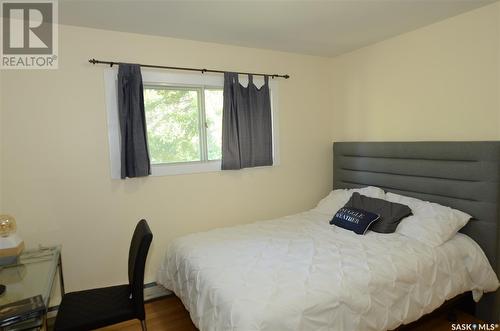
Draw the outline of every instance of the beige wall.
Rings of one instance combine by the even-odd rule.
[[[499,100],[500,54],[500,35],[499,31],[500,13],[499,2],[341,56],[332,59],[332,107],[334,111],[333,133],[335,140],[482,140],[500,138],[500,104]]]
[[[0,72],[0,214],[2,214],[5,212],[3,208],[3,183],[2,179],[3,171],[2,172],[3,164],[2,154],[3,146],[3,141],[2,136],[3,138],[2,117],[2,104],[3,95],[2,97],[3,87],[2,79],[3,75],[1,69]]]
[[[331,187],[331,115],[328,94],[329,78],[328,67],[329,59],[324,58],[148,36],[63,26],[60,30],[60,66],[59,70],[5,71],[2,104],[4,113],[2,127],[4,140],[3,189],[5,210],[17,216],[19,232],[29,246],[62,244],[66,278],[68,290],[125,282],[128,246],[133,228],[138,219],[146,217],[155,235],[147,268],[146,281],[155,281],[155,274],[167,245],[173,237],[196,231],[276,217],[311,208]],[[248,71],[289,73],[293,78],[279,82],[279,131],[281,164],[277,167],[237,171],[158,177],[123,181],[110,179],[103,73],[104,66],[92,66],[86,61],[92,57],[111,60]]]

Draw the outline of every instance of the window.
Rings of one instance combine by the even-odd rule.
[[[145,86],[144,91],[145,108],[148,138],[149,151],[152,165],[188,162],[204,162],[221,159],[222,116],[223,92],[221,88],[189,87],[163,86]]]
[[[152,71],[143,69],[142,73],[144,89],[144,96],[148,141],[153,176],[171,175],[203,172],[220,171],[221,163],[223,86],[223,75],[182,73],[162,71]],[[108,132],[110,152],[111,178],[120,179],[120,135],[118,118],[117,95],[117,68],[109,68],[105,70],[106,104],[108,119]],[[271,80],[270,85],[273,122],[273,149],[274,165],[279,165],[278,141],[277,137],[278,131],[276,99],[277,91],[276,82]],[[254,81],[259,88],[263,81],[256,77]],[[246,77],[241,76],[240,81],[243,86],[247,84]]]

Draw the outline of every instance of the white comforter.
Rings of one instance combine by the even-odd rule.
[[[392,329],[403,323],[409,323],[439,307],[444,301],[464,292],[472,290],[477,301],[484,292],[496,290],[500,283],[479,246],[467,236],[460,234],[436,249],[398,234],[381,234],[370,232],[361,236],[328,224],[330,216],[311,211],[275,220],[193,234],[179,238],[171,244],[158,275],[158,282],[172,290],[183,302],[196,326],[201,330],[232,330],[236,331],[265,330],[273,331],[296,330],[383,330]]]

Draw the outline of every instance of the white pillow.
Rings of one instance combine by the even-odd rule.
[[[332,217],[335,213],[347,203],[353,193],[357,192],[363,195],[374,198],[385,199],[385,192],[381,189],[377,187],[370,186],[358,189],[337,189],[330,192],[328,196],[322,199],[318,204],[313,210],[317,212],[329,215]]]
[[[388,192],[386,195],[386,200],[406,205],[411,208],[413,215],[404,218],[397,227],[396,232],[406,236],[420,241],[434,247],[439,246],[453,237],[470,220],[471,216],[464,212],[434,203],[400,195]]]

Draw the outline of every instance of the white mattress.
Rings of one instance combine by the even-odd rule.
[[[483,292],[497,290],[499,282],[480,247],[470,237],[460,234],[441,246],[434,248],[398,234],[381,234],[370,232],[361,236],[328,224],[329,216],[312,211],[279,219],[197,233],[179,238],[170,245],[158,275],[158,281],[180,298],[189,312],[194,323],[200,330],[230,330],[239,331],[262,330],[276,331],[293,330],[383,330],[392,329],[403,323],[409,323],[439,307],[444,301],[464,292],[473,290],[475,300],[479,299]]]

